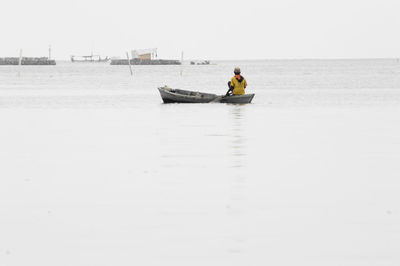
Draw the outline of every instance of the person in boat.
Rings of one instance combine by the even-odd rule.
[[[228,83],[229,90],[227,91],[226,96],[231,95],[244,95],[245,93],[245,89],[247,86],[247,82],[245,78],[241,75],[241,71],[239,67],[235,67],[234,72],[235,75],[232,78]]]

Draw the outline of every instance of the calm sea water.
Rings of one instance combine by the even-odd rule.
[[[380,106],[397,105],[399,101],[398,89],[400,85],[400,63],[397,59],[379,60],[370,60],[280,60],[229,62],[218,62],[214,65],[204,66],[133,66],[134,76],[130,76],[128,66],[111,66],[107,64],[74,64],[60,61],[57,66],[23,66],[20,70],[22,76],[18,77],[19,67],[4,66],[0,68],[0,92],[1,98],[0,107],[47,108],[118,107],[163,108],[156,104],[161,102],[156,87],[166,85],[170,87],[225,94],[228,79],[233,75],[232,70],[235,65],[242,67],[243,74],[249,81],[248,91],[257,94],[254,103],[257,107],[340,106]],[[209,110],[214,107],[206,106]]]
[[[132,77],[127,66],[110,66],[106,64],[76,64],[61,62],[56,66],[0,67],[0,265],[11,265],[205,265],[397,265],[400,261],[400,165],[400,62],[396,60],[285,60],[222,62],[207,66],[134,66]],[[177,88],[224,94],[234,66],[240,66],[249,84],[247,91],[257,94],[251,105],[211,104],[163,104],[156,87],[166,85]]]

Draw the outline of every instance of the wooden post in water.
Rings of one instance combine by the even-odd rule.
[[[22,75],[21,74],[21,70],[22,60],[22,49],[20,49],[19,58],[19,60],[18,67],[19,65],[18,70],[18,76]]]
[[[183,63],[184,53],[182,50],[181,57],[181,61],[180,74],[182,77],[183,73]]]
[[[127,58],[130,71],[132,77],[133,73],[132,68],[130,62],[129,54],[127,51],[126,54]]]

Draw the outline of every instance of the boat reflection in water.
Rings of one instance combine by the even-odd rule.
[[[232,119],[232,133],[233,131],[232,140],[232,147],[231,145],[232,151],[233,160],[233,165],[232,167],[238,168],[242,168],[244,165],[244,161],[243,163],[242,159],[245,154],[244,152],[245,144],[245,140],[243,132],[243,127],[244,109],[243,111],[244,106],[238,105],[232,105],[232,111],[231,109]]]
[[[230,193],[229,193],[227,213],[229,224],[230,222],[230,240],[227,249],[228,253],[240,254],[245,253],[246,249],[247,241],[248,222],[246,213],[248,212],[248,196],[247,177],[245,172],[246,168],[245,161],[246,153],[245,149],[246,145],[246,139],[244,133],[245,107],[245,105],[231,105],[231,115],[232,135],[230,149],[231,147],[231,166],[233,174],[229,179]]]

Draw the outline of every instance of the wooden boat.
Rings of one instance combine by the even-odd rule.
[[[212,102],[225,103],[231,103],[240,104],[251,103],[252,100],[255,94],[235,95],[225,96],[221,96],[214,94],[192,91],[177,89],[173,89],[166,86],[158,88],[162,99],[164,103],[208,103]]]
[[[212,101],[218,97],[218,95],[214,94],[191,91],[176,89],[172,89],[166,86],[158,88],[162,99],[164,103],[208,103]]]
[[[77,56],[71,55],[71,62],[92,62],[90,63],[97,62],[108,62],[110,59],[106,56],[105,58],[101,58],[101,56],[99,55],[93,55],[93,54],[91,55]]]

